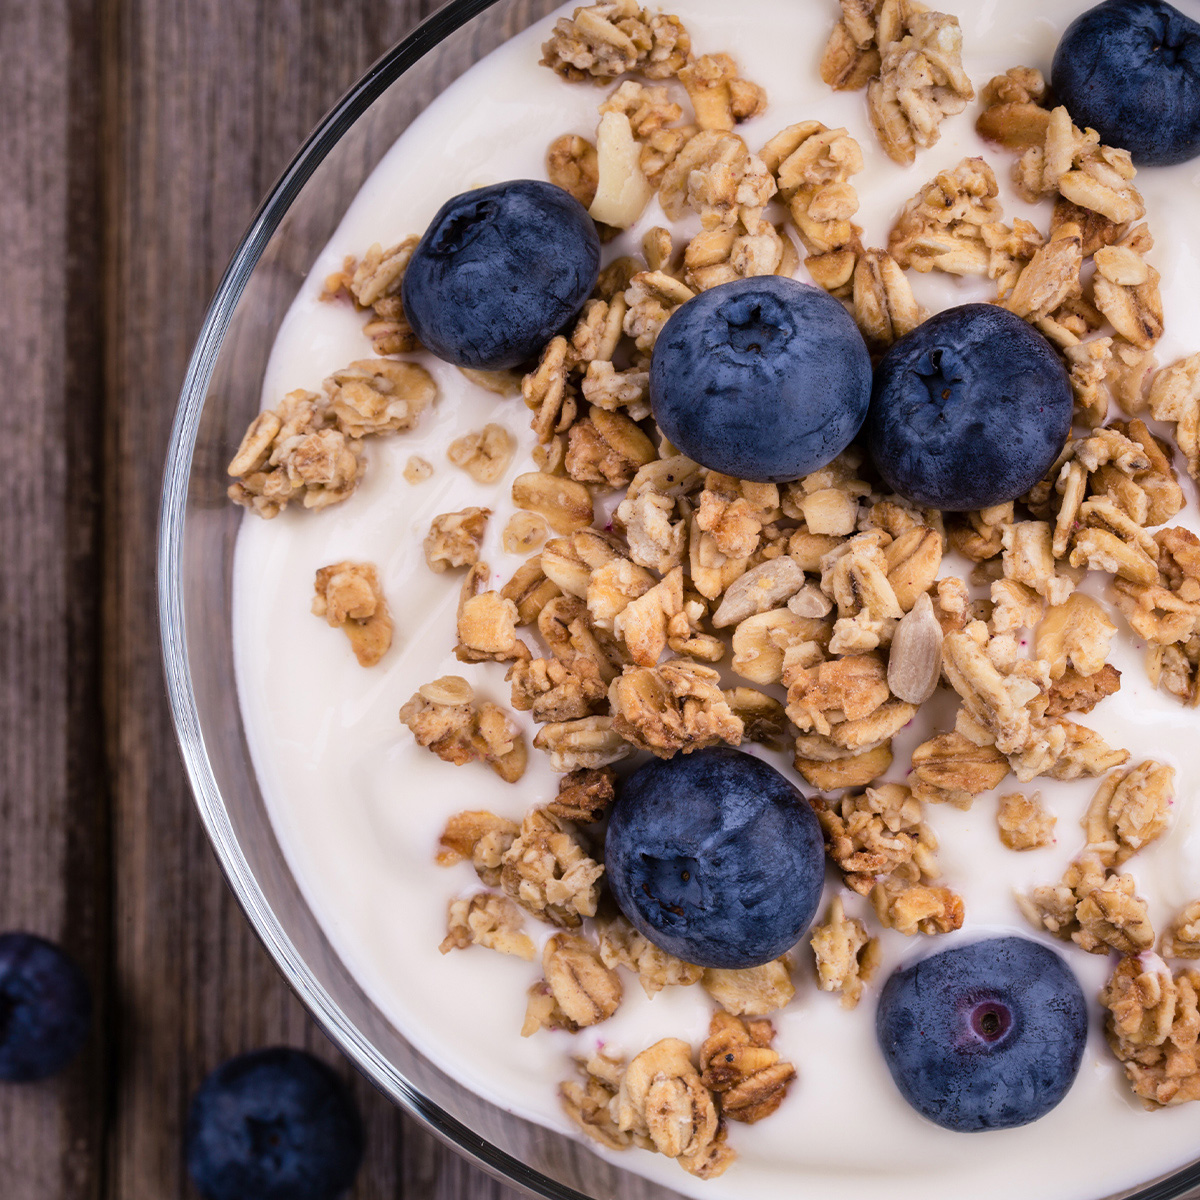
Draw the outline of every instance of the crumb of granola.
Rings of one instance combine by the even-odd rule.
[[[1038,792],[1027,795],[1023,793],[1015,792],[1003,795],[1000,799],[997,817],[1001,841],[1010,849],[1020,851],[1032,850],[1053,844],[1057,817],[1045,807]]]
[[[477,561],[491,509],[477,507],[469,507],[457,512],[440,514],[434,518],[424,542],[424,552],[427,565],[438,574],[450,568],[474,565]]]
[[[615,1013],[623,997],[623,989],[619,976],[603,962],[598,948],[587,938],[575,934],[557,933],[546,941],[542,956],[545,991],[538,985],[534,984],[521,1036],[529,1037],[540,1028],[565,1029],[571,1032],[601,1023]]]
[[[375,352],[380,355],[409,353],[422,349],[404,313],[401,291],[404,274],[420,238],[414,235],[385,250],[379,243],[372,245],[360,259],[350,255],[345,259],[342,270],[327,277],[321,299],[328,302],[344,294],[350,297],[358,310],[370,310],[371,316],[363,330],[372,341]]]
[[[403,476],[406,482],[414,486],[423,482],[432,477],[434,470],[433,466],[425,459],[416,455],[411,455],[407,461],[403,472]]]
[[[541,63],[571,82],[587,80],[602,82],[636,70],[650,79],[664,79],[676,75],[690,57],[691,39],[678,17],[641,8],[634,0],[611,0],[576,8],[571,18],[559,18],[550,38],[543,46]]]
[[[744,731],[743,723],[731,710],[720,687],[720,678],[717,670],[678,658],[657,666],[628,668],[612,683],[609,694],[614,730],[634,746],[664,758],[723,742],[736,746],[741,742]]]
[[[392,645],[393,624],[374,564],[343,561],[317,570],[315,581],[315,596],[312,603],[312,613],[325,619],[330,626],[344,629],[360,666],[369,667],[377,664]]]
[[[501,883],[505,893],[538,918],[565,928],[579,928],[583,918],[595,916],[604,866],[589,856],[580,842],[563,821],[545,808],[533,808],[525,816],[518,836],[502,857]]]
[[[500,885],[500,868],[503,857],[519,834],[518,823],[484,810],[458,812],[450,818],[439,840],[440,849],[436,860],[439,866],[451,866],[463,860],[469,860],[482,882],[492,888]]]
[[[512,434],[501,425],[489,423],[481,430],[467,434],[453,441],[448,448],[447,457],[452,464],[464,470],[477,482],[485,485],[497,482],[506,471],[516,449],[516,441]]]
[[[908,936],[918,933],[933,935],[954,931],[961,927],[964,919],[963,900],[949,888],[904,883],[893,877],[876,883],[869,896],[881,925]]]
[[[846,917],[841,896],[835,896],[830,905],[825,921],[813,929],[810,943],[814,952],[818,986],[823,991],[841,993],[842,1008],[853,1009],[860,1002],[865,982],[869,981],[880,962],[879,940],[868,936],[864,923],[859,919]]]
[[[527,762],[527,751],[520,731],[503,709],[489,701],[476,703],[473,691],[467,681],[457,676],[446,676],[422,686],[400,710],[400,719],[412,732],[418,744],[429,749],[444,760],[458,766],[477,760],[486,763],[506,782],[515,783],[523,775]]]
[[[536,953],[533,941],[522,931],[523,919],[520,909],[507,898],[493,893],[480,892],[467,899],[453,899],[449,905],[446,936],[438,948],[442,954],[476,945],[531,961]]]
[[[599,920],[600,954],[605,965],[611,968],[621,965],[636,973],[646,995],[652,997],[668,986],[690,986],[700,981],[704,973],[704,968],[683,961],[652,943],[619,913]]]
[[[1087,849],[1107,868],[1118,867],[1165,832],[1174,795],[1175,768],[1150,759],[1133,767],[1109,773],[1099,786],[1082,821],[1087,840]]]
[[[538,550],[546,540],[549,532],[544,520],[535,514],[523,512],[518,512],[511,517],[505,526],[502,536],[502,546],[506,553],[515,554],[527,554]]]
[[[786,1007],[795,996],[795,989],[786,960],[781,958],[755,967],[736,969],[709,968],[704,970],[701,982],[706,991],[729,1013],[740,1016],[760,1017]]]
[[[575,771],[566,775],[560,780],[558,793],[555,799],[547,805],[548,811],[561,819],[587,824],[600,820],[615,797],[615,771],[609,766],[601,768]]]
[[[1200,899],[1190,903],[1177,915],[1163,935],[1161,942],[1161,952],[1164,957],[1192,959],[1200,959]]]
[[[388,358],[355,361],[324,380],[329,413],[335,420],[339,429],[349,437],[358,438],[392,432],[405,432],[412,429],[422,414],[437,398],[438,388],[430,373],[419,364]]]
[[[781,1060],[780,1054],[769,1046],[774,1036],[774,1027],[766,1020],[744,1020],[719,1010],[712,1017],[708,1036],[701,1046],[699,1054],[704,1084],[719,1097],[721,1114],[728,1119],[752,1125],[778,1110],[797,1071],[792,1064]]]

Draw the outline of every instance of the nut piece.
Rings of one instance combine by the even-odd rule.
[[[827,992],[840,992],[842,1008],[855,1008],[861,998],[864,982],[868,981],[880,962],[879,939],[868,937],[863,921],[846,917],[841,896],[835,896],[831,903],[825,922],[814,929],[810,940],[815,956],[818,987]]]
[[[601,113],[597,136],[598,183],[589,214],[596,222],[620,230],[628,229],[637,222],[655,191],[640,166],[642,149],[635,139],[629,117],[624,113],[610,110]]]
[[[1123,1065],[1133,1090],[1149,1110],[1200,1099],[1200,1047],[1196,1041],[1200,1025],[1200,972],[1189,969],[1173,975],[1165,963],[1153,956],[1129,956],[1122,959],[1099,999],[1110,1012],[1105,1031],[1111,1048]]]
[[[469,507],[457,512],[440,514],[431,522],[430,531],[424,541],[424,551],[427,564],[435,573],[442,573],[450,567],[468,566],[477,563],[487,523],[492,511],[486,508]]]
[[[756,967],[737,969],[710,968],[703,971],[702,986],[727,1012],[740,1016],[760,1017],[787,1006],[795,996],[795,989],[785,960],[781,958]]]
[[[610,766],[597,769],[575,771],[560,779],[558,795],[547,807],[547,811],[561,819],[588,825],[602,818],[615,796],[615,773]]]
[[[515,822],[486,811],[461,811],[450,818],[439,840],[441,848],[436,860],[440,866],[451,866],[464,859],[470,860],[480,879],[491,888],[500,885],[500,868],[503,857],[519,834],[519,827]]]
[[[793,1064],[781,1061],[779,1053],[769,1047],[775,1032],[770,1022],[761,1020],[744,1021],[726,1012],[717,1011],[712,1017],[709,1033],[700,1050],[704,1084],[721,1098],[721,1113],[727,1119],[752,1124],[768,1116],[779,1108],[796,1073]]]
[[[527,762],[527,751],[520,731],[503,709],[489,701],[476,704],[471,686],[459,676],[446,676],[422,686],[400,710],[400,719],[412,732],[418,744],[429,749],[445,761],[459,766],[472,761],[485,761],[505,782],[514,783],[523,775]]]
[[[391,646],[393,625],[374,564],[345,561],[318,569],[315,580],[315,595],[312,605],[313,614],[324,617],[329,625],[345,630],[360,666],[367,667],[377,664]]]
[[[452,464],[464,470],[477,482],[485,485],[497,482],[507,469],[516,448],[516,439],[504,427],[490,422],[482,430],[465,435],[452,442],[447,451],[447,457]]]
[[[1023,851],[1044,847],[1053,843],[1057,817],[1046,809],[1041,800],[1040,793],[1036,792],[1029,796],[1019,793],[1009,793],[1001,797],[998,812],[998,822],[1001,840],[1010,850]]]
[[[703,968],[683,961],[656,946],[635,929],[622,915],[618,914],[598,923],[600,934],[600,954],[603,961],[610,968],[621,965],[636,973],[647,996],[653,996],[667,986],[689,986],[699,982],[704,972]]]
[[[523,918],[519,908],[505,897],[486,892],[480,892],[467,899],[455,899],[449,903],[447,935],[438,948],[443,955],[454,949],[464,949],[471,945],[478,945],[531,961],[536,953],[534,943],[522,930]]]
[[[731,710],[720,687],[720,677],[717,670],[684,660],[668,660],[659,667],[629,668],[611,684],[609,695],[613,716],[613,729],[634,746],[664,758],[723,742],[736,746],[741,742],[744,731],[743,723]]]
[[[522,1036],[530,1036],[540,1028],[565,1029],[571,1032],[600,1023],[612,1015],[620,1005],[623,991],[619,977],[602,962],[598,949],[590,941],[577,935],[560,933],[551,937],[544,946],[542,960],[545,984],[532,987]]]

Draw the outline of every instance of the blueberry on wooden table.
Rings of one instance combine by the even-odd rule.
[[[363,1156],[364,1137],[360,1115],[345,1085],[330,1068],[306,1052],[280,1046],[233,1057],[210,1073],[194,1096],[187,1120],[186,1149],[188,1169],[204,1200],[333,1200],[351,1186]]]
[[[1050,1112],[1066,1095],[1079,1071],[1087,1035],[1087,1007],[1076,977],[1057,953],[1040,944],[1018,936],[984,940],[942,951],[894,973],[883,988],[877,1009],[876,1036],[893,1078],[905,1100],[920,1113],[944,1128],[964,1132],[1011,1128],[1035,1121]]]
[[[646,764],[621,785],[607,830],[604,858],[607,879],[618,905],[630,922],[652,942],[685,961],[706,967],[743,968],[770,962],[792,947],[811,923],[820,899],[825,871],[823,839],[816,816],[799,791],[780,772],[749,754],[721,746]]]
[[[57,946],[37,936],[18,932],[0,934],[0,1081],[25,1082],[43,1079],[58,1073],[81,1050],[90,1030],[92,1005],[89,986],[79,966]]]
[[[583,207],[569,193],[544,181],[516,180],[477,189],[453,197],[438,212],[416,248],[405,273],[402,288],[403,310],[421,344],[445,361],[461,367],[490,370],[510,369],[537,357],[548,341],[576,316],[597,283],[601,249],[595,225]]]
[[[1137,165],[1171,165],[1200,155],[1200,23],[1164,0],[1107,0],[1072,22],[1061,39],[1053,61],[1051,80],[1055,92],[1079,127],[1096,129],[1104,144],[1129,150]],[[1200,15],[1200,5],[1191,8]]]
[[[895,343],[877,366],[866,428],[867,446],[876,467],[891,490],[919,505],[953,511],[980,509],[1019,498],[1043,478],[1059,454],[1071,429],[1074,402],[1069,377],[1056,351],[1042,335],[1014,314],[992,304],[970,304],[942,311]]]
[[[701,293],[674,312],[660,333],[651,356],[650,393],[653,416],[667,438],[686,455],[711,470],[758,483],[791,481],[827,465],[852,441],[866,416],[871,384],[871,360],[862,335],[842,304],[822,290],[785,277],[765,276],[728,283]]]

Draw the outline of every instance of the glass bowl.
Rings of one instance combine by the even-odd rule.
[[[279,325],[317,257],[373,167],[429,101],[500,43],[558,7],[558,0],[452,0],[368,71],[311,135],[258,212],[221,281],[199,336],[181,393],[166,465],[160,527],[158,588],[166,679],[178,737],[201,819],[230,886],[257,934],[316,1021],[367,1078],[426,1127],[493,1175],[537,1195],[564,1200],[665,1200],[680,1195],[597,1158],[583,1142],[528,1122],[488,1102],[433,1065],[390,1024],[351,976],[309,909],[276,841],[252,765],[236,697],[232,635],[232,568],[241,512],[227,501],[225,469],[260,403],[265,368]],[[1200,1200],[1200,1163],[1122,1195],[1120,1200]]]

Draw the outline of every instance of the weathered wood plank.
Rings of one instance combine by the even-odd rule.
[[[6,297],[0,305],[0,369],[6,382],[0,455],[5,497],[0,513],[0,825],[0,929],[27,929],[61,942],[78,958],[92,980],[103,1022],[106,998],[108,813],[100,716],[99,661],[99,354],[97,310],[100,228],[96,206],[101,161],[95,127],[99,74],[95,0],[0,5],[0,262]],[[62,1077],[42,1084],[0,1087],[0,1177],[5,1195],[17,1200],[100,1197],[104,1155],[104,1097],[108,1060],[106,1042],[99,1035]]]
[[[432,5],[414,0],[237,0],[110,0],[104,124],[109,132],[104,336],[107,349],[105,654],[114,792],[115,971],[121,1004],[115,1044],[119,1062],[106,1195],[123,1200],[168,1200],[190,1194],[181,1160],[182,1131],[188,1097],[208,1069],[230,1054],[278,1041],[306,1045],[337,1061],[252,936],[216,870],[175,755],[154,634],[154,533],[160,473],[174,402],[206,303],[257,202],[316,120],[358,75]],[[368,1160],[354,1195],[360,1198],[491,1200],[514,1195],[461,1164],[360,1081],[356,1087],[369,1127]]]

